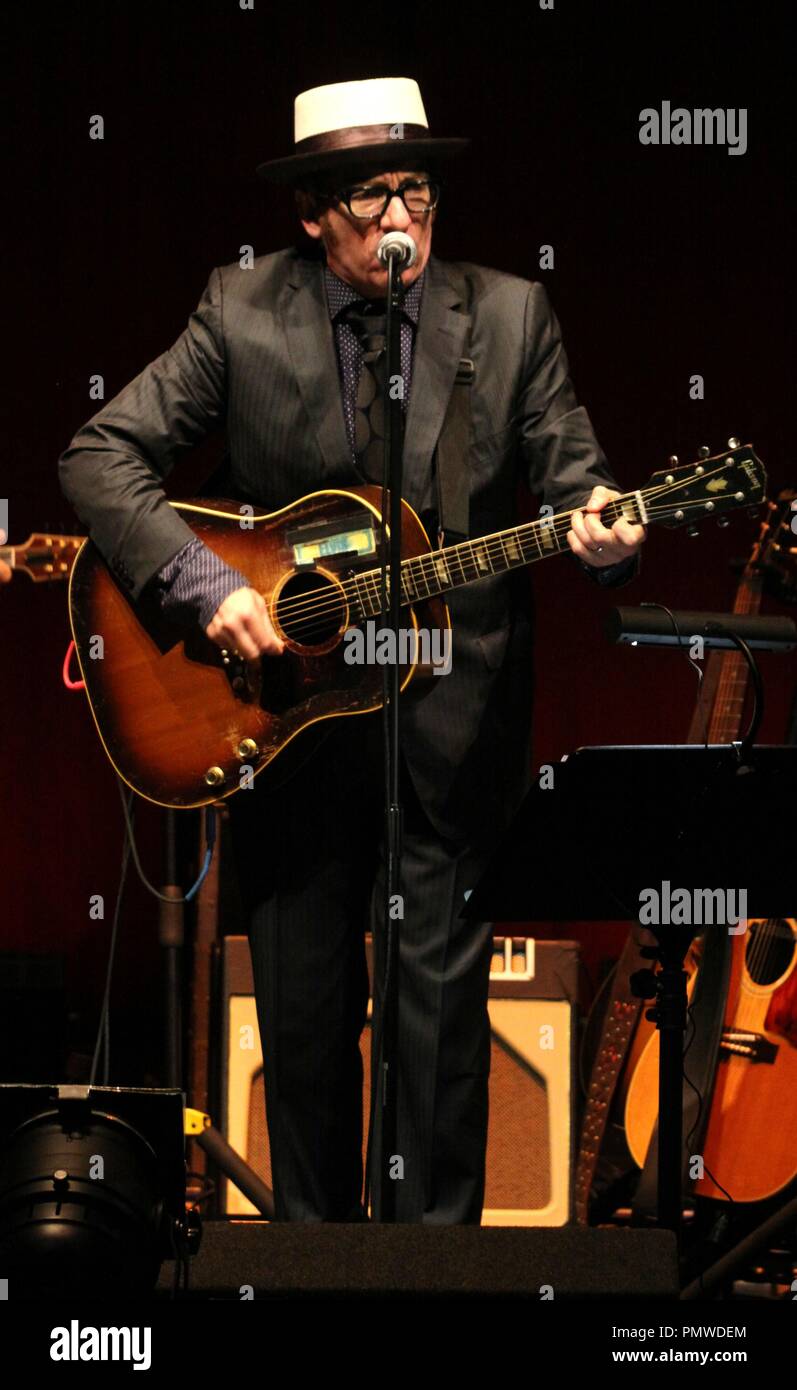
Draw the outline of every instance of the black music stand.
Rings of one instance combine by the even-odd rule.
[[[734,890],[732,907],[739,911],[739,890],[747,891],[745,918],[791,916],[797,899],[797,856],[794,852],[794,808],[797,803],[797,748],[755,746],[743,759],[741,745],[618,746],[582,748],[553,767],[553,786],[548,775],[533,784],[505,838],[461,913],[470,919],[506,921],[639,920],[641,892],[656,888],[664,904],[668,888]],[[660,1225],[680,1231],[683,1163],[682,1068],[687,1002],[684,959],[698,923],[678,925],[642,922],[660,943],[655,953],[661,964],[652,1016],[661,1032],[660,1057],[657,1218]],[[544,866],[539,878],[529,864]]]

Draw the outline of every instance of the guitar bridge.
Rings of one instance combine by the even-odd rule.
[[[774,1063],[778,1052],[778,1046],[761,1034],[738,1030],[728,1029],[723,1032],[721,1043],[721,1051],[730,1054],[743,1056],[752,1062]]]

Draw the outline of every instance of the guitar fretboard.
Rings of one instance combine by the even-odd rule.
[[[566,536],[571,527],[572,511],[544,518],[470,541],[465,541],[404,560],[401,567],[402,604],[411,604],[463,586],[485,577],[528,565],[551,555],[570,551]],[[374,569],[360,573],[349,582],[350,599],[360,608],[359,618],[375,617],[382,611],[381,594],[381,570]],[[642,490],[638,490],[610,501],[601,509],[601,520],[608,528],[620,517],[637,524],[649,521]]]

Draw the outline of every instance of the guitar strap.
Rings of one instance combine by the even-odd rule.
[[[611,989],[611,998],[602,1027],[597,1052],[592,1066],[581,1130],[574,1182],[574,1215],[577,1224],[587,1225],[590,1193],[619,1077],[631,1042],[643,1001],[631,993],[630,978],[634,971],[650,966],[641,953],[642,945],[655,943],[644,929],[639,937],[631,930],[618,961]]]
[[[475,367],[471,357],[461,357],[440,436],[436,447],[433,467],[436,475],[438,522],[438,545],[453,544],[468,538],[470,482],[468,464],[471,418],[471,391],[475,373]],[[464,304],[467,299],[467,287],[464,275],[449,264],[447,271],[461,295]],[[469,346],[470,325],[464,343],[466,352]]]

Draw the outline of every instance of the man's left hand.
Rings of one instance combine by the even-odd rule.
[[[622,518],[616,520],[609,530],[600,521],[600,512],[609,500],[619,497],[620,493],[600,485],[595,487],[585,507],[572,513],[572,527],[567,534],[567,540],[574,553],[586,563],[597,568],[607,567],[629,558],[637,553],[646,537],[646,528]]]

